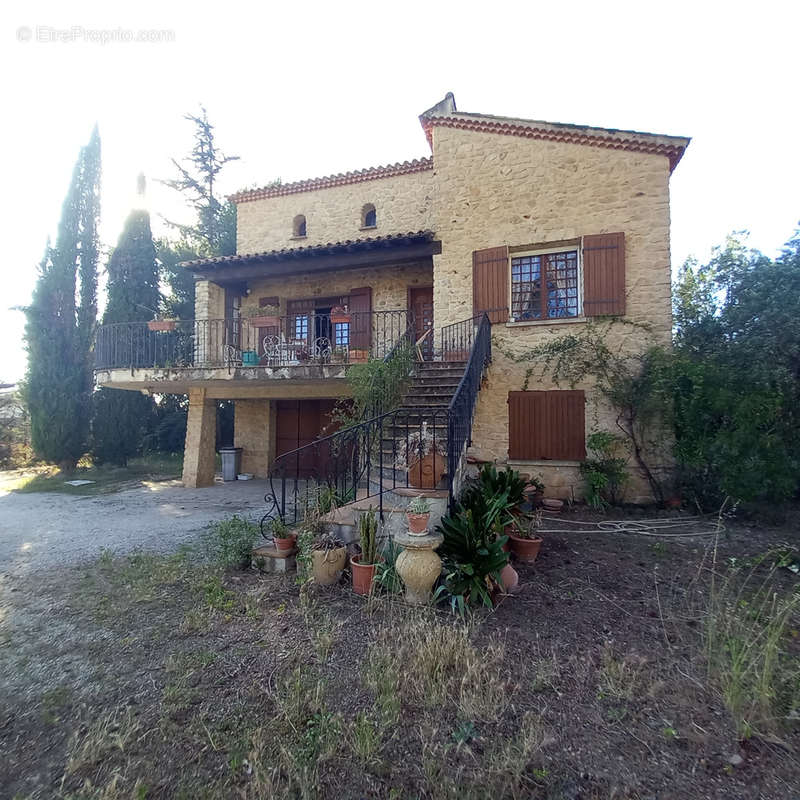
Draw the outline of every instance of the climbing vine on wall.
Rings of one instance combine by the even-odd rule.
[[[616,424],[629,443],[634,459],[646,478],[656,499],[660,502],[664,500],[664,490],[651,462],[653,457],[661,453],[671,419],[672,399],[670,354],[661,347],[651,346],[640,352],[626,352],[622,344],[612,350],[610,333],[613,325],[633,325],[645,336],[647,327],[626,321],[614,320],[588,324],[576,333],[570,333],[525,350],[514,349],[495,339],[492,346],[512,362],[526,365],[522,390],[527,391],[532,378],[549,376],[556,385],[568,384],[573,389],[577,384],[591,381],[608,401],[616,414]]]

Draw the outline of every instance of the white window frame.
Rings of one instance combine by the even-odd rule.
[[[583,247],[582,242],[569,246],[556,247],[550,248],[546,247],[509,253],[508,267],[509,285],[508,294],[509,324],[516,325],[532,325],[566,323],[584,319],[583,308],[583,274],[582,255]],[[517,321],[513,319],[513,288],[512,259],[553,254],[565,252],[577,252],[577,316],[547,318]]]

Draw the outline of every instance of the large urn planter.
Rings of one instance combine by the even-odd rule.
[[[146,323],[150,331],[159,332],[172,331],[176,329],[177,324],[177,320],[151,320]]]
[[[521,563],[533,564],[537,557],[542,543],[542,539],[538,537],[528,538],[524,538],[509,534],[508,537],[511,551]]]
[[[350,562],[352,573],[353,589],[354,593],[361,595],[368,595],[371,591],[377,568],[377,564],[360,564],[361,556],[357,555],[350,558]]]
[[[446,468],[446,463],[444,458],[439,453],[431,452],[421,458],[411,463],[408,469],[408,480],[411,487],[419,489],[434,489],[439,485]]]
[[[429,532],[426,536],[416,536],[403,532],[397,532],[394,539],[395,543],[403,548],[396,561],[396,569],[405,587],[405,601],[413,605],[425,605],[430,601],[433,584],[441,573],[442,562],[435,550],[443,543],[443,535]]]
[[[342,546],[331,550],[312,550],[312,571],[315,583],[324,586],[329,586],[338,582],[345,566],[347,554],[346,547]]]

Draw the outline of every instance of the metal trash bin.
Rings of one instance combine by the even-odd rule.
[[[241,470],[241,458],[242,448],[234,447],[228,447],[219,449],[222,462],[222,476],[224,481],[235,481]]]

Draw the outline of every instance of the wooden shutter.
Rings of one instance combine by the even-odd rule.
[[[625,311],[625,249],[624,232],[583,236],[583,280],[584,284],[583,303],[585,316],[623,315]]]
[[[507,246],[501,246],[473,252],[473,315],[476,316],[485,311],[495,310],[489,313],[489,318],[492,323],[506,322],[508,318],[509,288],[509,255]]]
[[[350,331],[350,349],[370,351],[372,326],[371,312],[372,308],[371,304],[372,292],[371,286],[351,289],[349,297],[349,310],[351,314]]]
[[[585,399],[583,390],[525,391],[509,392],[509,460],[552,460],[581,461],[585,459]]]

